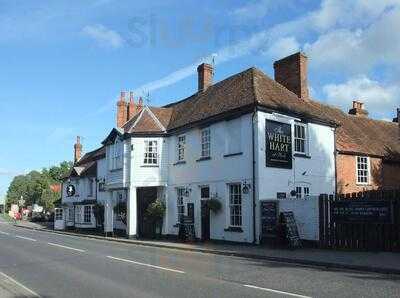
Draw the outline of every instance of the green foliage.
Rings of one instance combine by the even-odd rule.
[[[94,215],[96,219],[96,222],[102,226],[104,225],[104,214],[105,208],[103,204],[97,203],[96,203],[93,208]]]
[[[122,222],[126,225],[127,223],[127,203],[122,201],[120,201],[115,205],[113,209],[114,211]]]
[[[165,203],[158,199],[149,205],[146,211],[146,215],[152,219],[154,221],[159,221],[163,219],[166,209]]]
[[[45,209],[50,209],[54,207],[54,202],[61,197],[59,193],[54,192],[50,189],[50,185],[58,183],[61,183],[63,177],[68,174],[72,166],[72,162],[63,162],[58,166],[54,166],[48,169],[44,169],[41,171],[32,171],[25,175],[15,176],[8,189],[6,205],[9,209],[11,204],[17,204],[22,195],[26,207],[35,203],[45,207]]]
[[[221,202],[219,200],[215,199],[210,199],[208,200],[207,201],[207,205],[209,209],[215,213],[217,213],[221,210],[222,206]]]

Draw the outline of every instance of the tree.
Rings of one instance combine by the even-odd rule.
[[[67,176],[72,167],[72,163],[64,161],[57,166],[50,167],[49,169],[44,168],[42,171],[32,171],[25,175],[21,175],[14,177],[7,191],[7,203],[8,209],[11,204],[17,204],[21,196],[24,198],[26,207],[35,203],[43,206],[47,209],[54,208],[54,203],[60,196],[60,194],[51,190],[50,186],[56,183],[61,183],[63,177]]]

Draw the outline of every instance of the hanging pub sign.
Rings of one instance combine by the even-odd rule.
[[[266,120],[266,164],[267,167],[273,167],[291,169],[292,167],[292,151],[291,128],[291,124],[283,123],[271,120]]]
[[[67,186],[66,191],[68,197],[70,197],[74,196],[76,192],[75,187],[75,186],[71,184]]]

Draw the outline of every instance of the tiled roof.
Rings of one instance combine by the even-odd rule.
[[[388,156],[387,152],[400,152],[400,146],[398,138],[398,126],[394,123],[349,115],[337,108],[314,100],[303,100],[256,68],[251,68],[232,76],[211,86],[203,92],[198,92],[183,100],[169,104],[161,108],[150,107],[151,111],[168,131],[177,129],[236,110],[242,110],[246,107],[251,108],[257,105],[269,110],[295,116],[299,118],[321,122],[333,126],[339,126],[337,130],[337,149],[342,151],[382,156]],[[141,116],[137,115],[124,126],[125,132],[134,133],[142,133],[163,132],[160,127],[148,112]]]
[[[105,146],[102,146],[102,147],[87,153],[82,157],[78,160],[74,166],[79,166],[89,162],[104,158],[106,153],[106,149]]]

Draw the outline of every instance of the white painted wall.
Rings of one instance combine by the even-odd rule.
[[[317,241],[319,240],[319,205],[318,196],[309,196],[311,197],[300,199],[285,199],[279,200],[279,208],[280,212],[287,211],[293,211],[296,222],[299,232],[300,238],[304,240]]]
[[[164,186],[167,184],[168,167],[168,142],[169,142],[168,138],[157,137],[153,138],[134,137],[130,139],[129,144],[130,153],[126,153],[130,158],[128,165],[130,165],[130,185],[137,187]],[[147,140],[153,140],[157,141],[158,149],[158,166],[144,165],[145,142]]]
[[[177,187],[191,188],[190,196],[184,198],[184,204],[194,203],[195,209],[195,227],[196,237],[201,237],[201,217],[200,186],[209,184],[211,196],[217,195],[221,202],[223,207],[220,213],[216,214],[211,213],[210,219],[211,233],[211,239],[246,242],[252,242],[252,222],[251,193],[242,197],[243,233],[223,231],[229,227],[229,208],[228,183],[241,183],[246,181],[251,184],[252,175],[251,166],[252,155],[251,138],[251,114],[229,121],[223,121],[210,126],[211,136],[211,160],[197,161],[200,157],[201,152],[200,129],[192,129],[186,132],[185,164],[177,164],[177,136],[168,137],[168,144],[169,158],[168,185],[166,193],[167,205],[166,233],[176,235],[178,234],[177,221]],[[240,146],[233,147],[229,145],[231,136]],[[236,156],[224,157],[227,153],[243,153]],[[240,152],[229,152],[230,148]]]
[[[281,115],[262,112],[257,112],[257,149],[256,154],[257,162],[256,181],[258,181],[257,196],[258,200],[276,199],[277,192],[285,192],[290,198],[290,192],[297,186],[308,186],[310,189],[310,195],[318,195],[322,193],[334,194],[335,190],[335,171],[334,148],[334,129],[327,126],[311,123],[308,124],[309,145],[309,158],[299,157],[293,157],[293,169],[286,169],[266,167],[266,158],[265,147],[266,143],[265,126],[265,120],[268,119],[290,124],[292,125],[292,139],[294,143],[293,132],[295,118]],[[257,202],[257,235],[259,235],[260,225],[260,216],[259,205]],[[304,203],[304,212],[307,212],[308,205]],[[301,202],[300,205],[296,205],[297,212],[300,212]],[[291,147],[294,148],[293,142]]]

